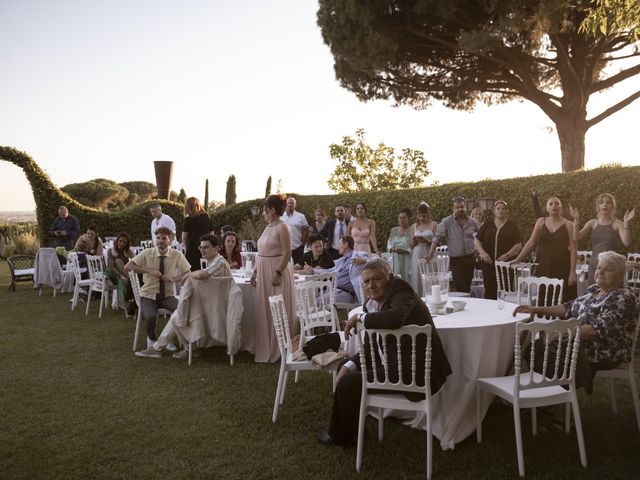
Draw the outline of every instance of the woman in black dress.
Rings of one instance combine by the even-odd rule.
[[[522,236],[516,223],[508,219],[508,204],[502,200],[497,200],[494,205],[493,210],[494,218],[483,223],[474,241],[474,246],[481,260],[480,264],[483,274],[485,293],[485,299],[497,299],[497,286],[496,273],[494,261],[508,261],[516,257],[522,248]]]
[[[563,301],[575,299],[577,295],[576,280],[576,244],[573,234],[574,227],[572,222],[562,217],[562,203],[558,197],[552,196],[547,200],[547,217],[539,218],[536,222],[531,236],[514,262],[520,262],[524,260],[527,254],[537,246],[537,260],[536,277],[544,276],[564,280],[563,291]]]
[[[201,255],[199,249],[200,237],[206,234],[213,234],[213,225],[209,216],[203,208],[198,199],[194,197],[190,197],[186,200],[184,208],[185,216],[182,237],[182,242],[186,249],[185,255],[191,266],[191,271],[196,271],[201,269],[200,264]]]

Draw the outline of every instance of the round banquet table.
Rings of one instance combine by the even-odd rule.
[[[511,316],[515,305],[507,303],[504,309],[499,309],[495,300],[465,297],[466,306],[464,310],[444,315],[434,315],[433,320],[448,358],[452,371],[438,395],[432,398],[432,409],[433,415],[432,428],[433,434],[439,439],[442,450],[453,449],[455,445],[475,432],[476,425],[475,410],[476,405],[475,390],[477,378],[504,376],[513,358],[516,323],[527,318],[527,314],[520,314],[516,317]],[[426,420],[423,413],[416,414],[408,412],[385,410],[384,415],[404,418],[407,424],[415,428],[426,429]],[[494,396],[483,392],[483,418],[489,407]],[[356,353],[353,334],[347,347],[350,354]],[[350,315],[362,312],[362,306],[350,311]]]

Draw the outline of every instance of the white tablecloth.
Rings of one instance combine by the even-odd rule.
[[[442,450],[453,449],[456,444],[475,432],[476,421],[475,414],[475,387],[477,377],[503,376],[513,357],[515,334],[515,324],[520,320],[527,318],[527,315],[511,316],[515,305],[507,303],[504,309],[498,309],[496,301],[466,297],[466,310],[445,315],[434,316],[434,322],[448,357],[452,371],[440,393],[433,398],[433,433],[440,441]],[[407,418],[407,424],[415,428],[426,428],[426,420],[422,414],[409,416],[405,413],[388,410],[383,415]],[[494,396],[483,393],[483,418]],[[361,311],[361,307],[351,312]]]

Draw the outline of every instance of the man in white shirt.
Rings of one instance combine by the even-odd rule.
[[[151,236],[152,242],[154,247],[157,246],[156,239],[156,232],[158,228],[163,227],[167,228],[173,232],[173,238],[176,239],[176,227],[175,222],[169,215],[163,214],[161,205],[157,202],[151,204],[150,209],[151,216],[153,217],[151,224]]]
[[[291,240],[292,256],[294,264],[299,264],[304,253],[304,247],[306,243],[309,232],[309,225],[306,218],[302,213],[295,211],[296,205],[296,199],[290,196],[287,200],[286,209],[284,213],[281,217],[282,221],[287,224],[291,235]]]

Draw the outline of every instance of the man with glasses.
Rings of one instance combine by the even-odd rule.
[[[191,266],[182,253],[178,250],[169,247],[173,238],[173,233],[169,228],[161,227],[155,231],[156,247],[143,250],[126,264],[125,269],[128,272],[132,271],[138,274],[143,274],[143,284],[141,288],[140,296],[142,316],[146,323],[147,335],[147,349],[135,353],[136,356],[147,358],[161,358],[162,351],[152,348],[157,339],[156,332],[157,308],[162,308],[173,311],[177,308],[178,300],[174,294],[173,283],[181,281],[183,277],[190,272]],[[170,344],[165,347],[170,351],[178,350]]]
[[[437,246],[446,244],[450,260],[450,268],[452,272],[454,288],[459,292],[470,292],[475,264],[474,249],[474,235],[480,228],[479,224],[472,218],[468,217],[465,208],[465,198],[456,196],[452,201],[452,215],[446,217],[437,225],[437,241],[432,242],[430,253],[432,258]]]

